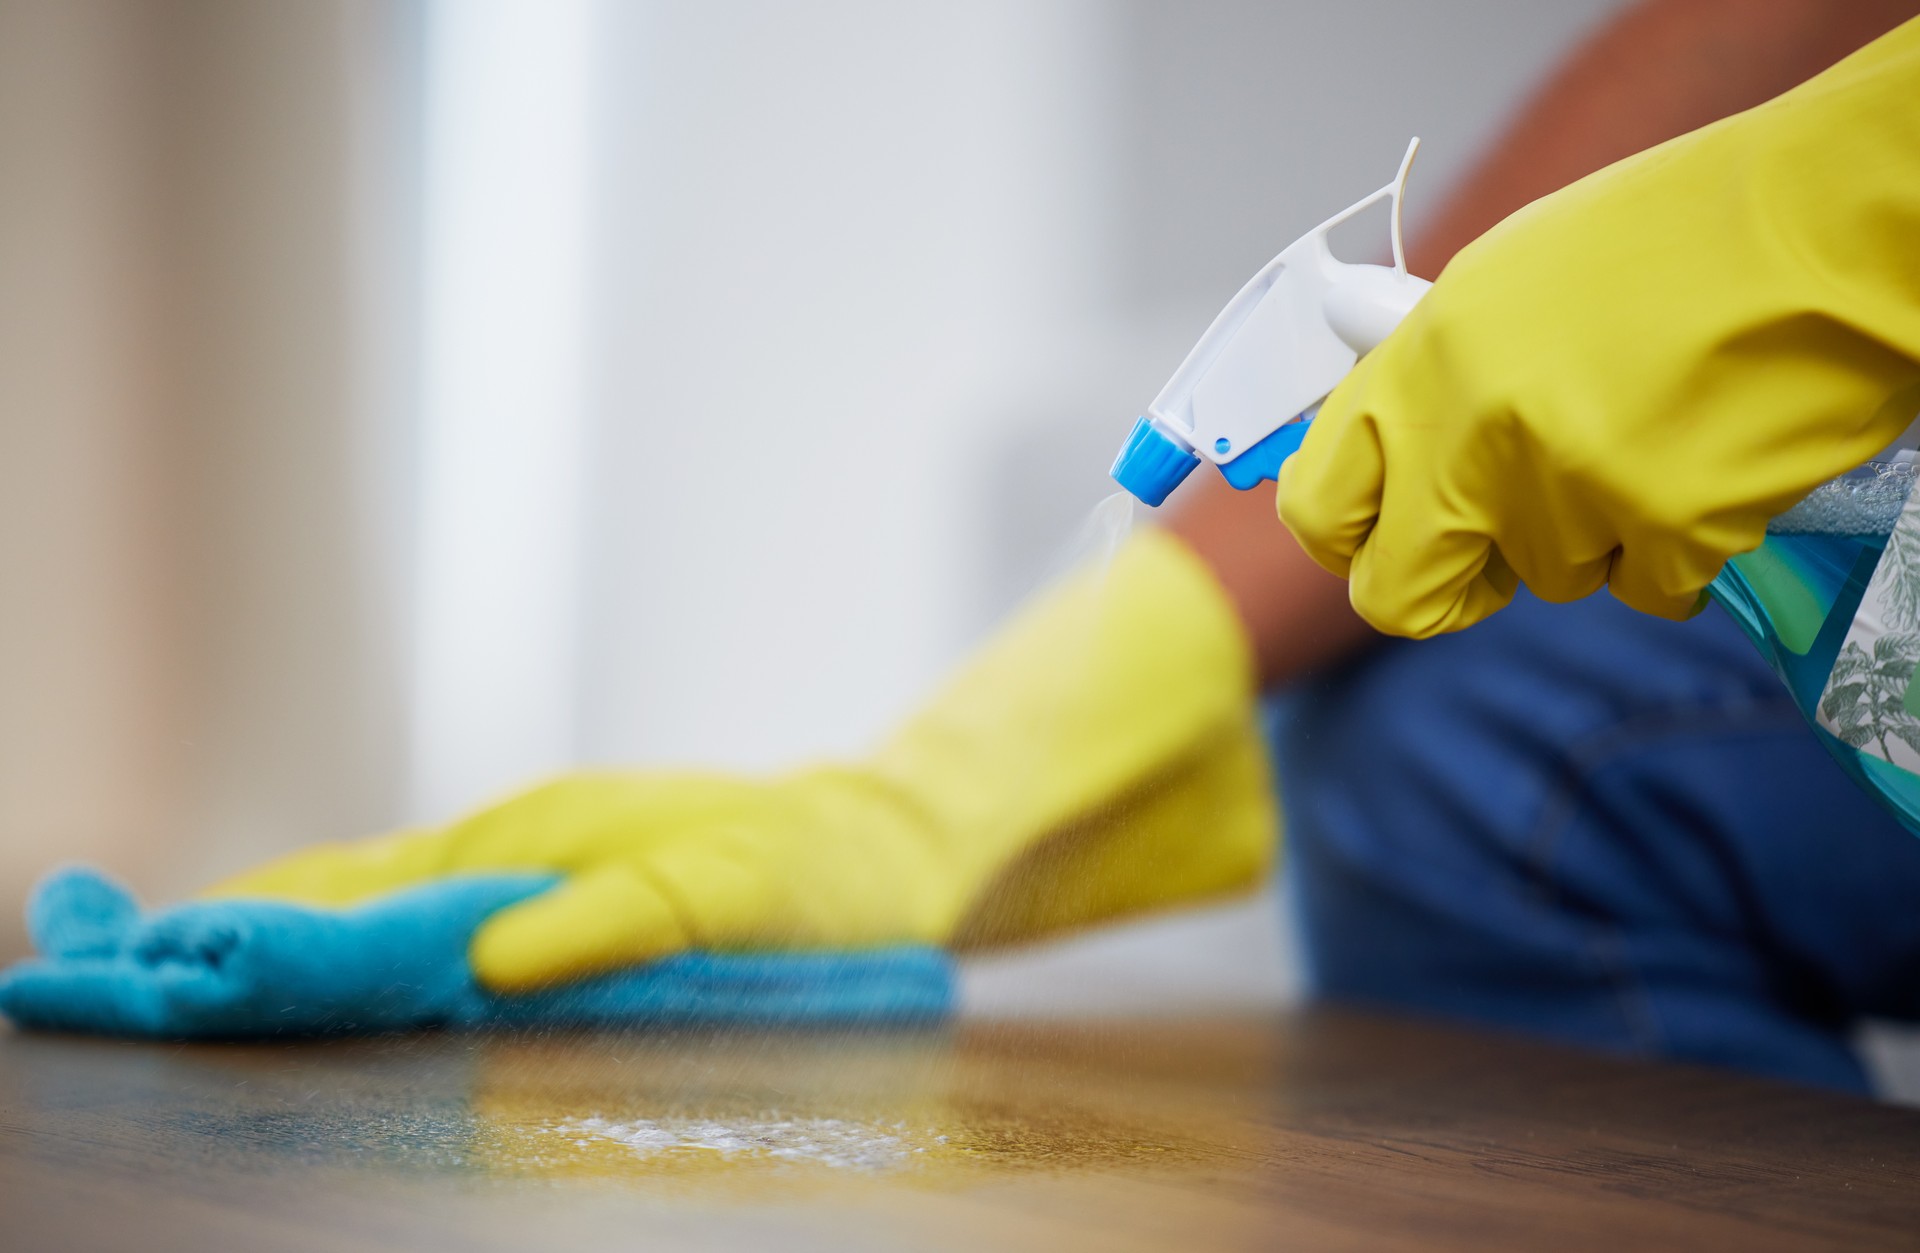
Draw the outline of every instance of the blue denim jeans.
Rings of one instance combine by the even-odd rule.
[[[1848,1036],[1861,1017],[1920,1018],[1920,843],[1841,775],[1765,665],[1717,607],[1683,625],[1636,615],[1603,594],[1573,605],[1550,606],[1522,594],[1510,608],[1470,631],[1425,642],[1392,641],[1298,686],[1273,702],[1274,737],[1290,860],[1311,985],[1319,996],[1511,1028],[1610,1050],[1720,1065],[1861,1092],[1868,1082]]]

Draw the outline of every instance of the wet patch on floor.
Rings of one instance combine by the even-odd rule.
[[[650,1161],[675,1157],[767,1161],[814,1165],[866,1173],[901,1169],[949,1139],[944,1135],[911,1132],[905,1123],[877,1124],[837,1118],[800,1118],[720,1121],[701,1119],[636,1119],[625,1121],[593,1117],[561,1121],[543,1130],[572,1148],[590,1148],[601,1142],[617,1145],[641,1160]]]

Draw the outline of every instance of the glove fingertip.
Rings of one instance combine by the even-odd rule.
[[[477,928],[468,946],[469,964],[476,979],[487,989],[501,993],[525,993],[663,957],[688,947],[688,935],[670,906],[642,882],[624,873],[604,872],[560,884],[545,894],[498,912]]]
[[[1651,551],[1644,546],[1622,548],[1614,559],[1608,578],[1608,590],[1616,600],[1639,612],[1670,621],[1686,621],[1701,614],[1708,602],[1708,589],[1699,581],[1718,571],[1723,561],[1715,559],[1715,553],[1682,551],[1678,556]],[[1680,592],[1668,590],[1675,585],[1695,584]]]
[[[468,949],[469,966],[476,980],[485,988],[502,994],[532,991],[565,980],[564,968],[556,966],[547,953],[547,946],[532,943],[511,924],[506,913],[484,924],[475,932]]]
[[[1350,599],[1356,613],[1381,633],[1418,640],[1460,631],[1477,624],[1510,604],[1520,583],[1496,549],[1486,553],[1476,566],[1467,562],[1448,563],[1442,554],[1427,553],[1426,578],[1416,579],[1408,571],[1385,568],[1365,549],[1350,587]],[[1443,578],[1432,577],[1436,567],[1458,569],[1456,574]]]
[[[1276,482],[1275,505],[1278,516],[1310,559],[1341,578],[1349,577],[1354,556],[1371,534],[1379,513],[1384,470],[1378,440],[1357,415],[1336,406],[1337,393],[1324,404],[1299,449],[1281,467]]]
[[[1669,621],[1684,622],[1699,616],[1711,600],[1706,589],[1677,595],[1661,593],[1652,589],[1628,587],[1617,580],[1609,584],[1609,591],[1616,600],[1639,612]]]
[[[1354,546],[1328,540],[1330,528],[1322,524],[1310,505],[1300,504],[1305,494],[1290,491],[1290,472],[1298,453],[1281,470],[1275,494],[1276,514],[1303,552],[1320,567],[1343,579],[1350,577]]]

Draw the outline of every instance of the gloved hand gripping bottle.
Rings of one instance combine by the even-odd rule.
[[[1772,520],[1759,547],[1730,558],[1708,587],[1774,669],[1832,757],[1910,829],[1920,834],[1920,497],[1911,501],[1918,420],[1894,446],[1866,464],[1819,485],[1806,498]],[[1221,313],[1131,433],[1111,473],[1120,484],[1148,505],[1159,505],[1202,459],[1214,462],[1232,485],[1243,490],[1276,477],[1283,462],[1298,449],[1321,402],[1418,302],[1430,285],[1405,272],[1400,236],[1400,202],[1416,139],[1395,180],[1292,244],[1257,274]],[[1333,258],[1325,243],[1328,230],[1382,199],[1391,199],[1394,267],[1348,265]]]

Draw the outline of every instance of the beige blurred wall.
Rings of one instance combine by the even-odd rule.
[[[405,208],[388,119],[402,6],[335,0],[263,5],[242,0],[0,0],[0,951],[18,948],[18,908],[31,879],[56,860],[100,861],[157,895],[181,891],[211,873],[312,838],[384,825],[392,816],[400,773],[394,618],[400,572],[390,550],[397,498],[392,435],[400,389],[392,330],[407,298],[391,260]]]
[[[151,36],[145,11],[129,6],[6,0],[0,7],[0,592],[0,920],[12,945],[20,886],[51,858],[104,858],[144,873],[162,840],[178,838],[183,811],[178,742],[164,730],[180,721],[181,692],[174,663],[182,646],[166,566],[178,544],[166,482],[154,470],[165,449],[152,411],[161,386],[150,154]]]

